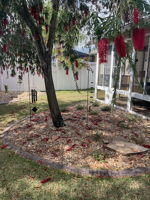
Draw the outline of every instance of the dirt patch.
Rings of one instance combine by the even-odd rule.
[[[94,169],[105,169],[116,170],[150,166],[150,151],[141,154],[126,156],[110,150],[106,148],[105,142],[111,142],[115,138],[123,138],[125,141],[130,142],[144,146],[150,146],[150,122],[126,113],[118,109],[112,112],[105,112],[100,110],[100,108],[93,108],[93,111],[97,111],[97,115],[89,115],[89,122],[87,126],[86,119],[86,110],[77,110],[75,105],[67,109],[70,111],[62,113],[66,126],[62,128],[57,129],[53,126],[48,112],[43,112],[32,116],[31,124],[27,119],[16,125],[11,129],[9,130],[8,139],[14,144],[23,150],[33,154],[33,155],[37,155],[52,162],[58,162],[69,166],[82,167],[88,167]]]
[[[0,104],[3,104],[11,102],[14,98],[16,98],[19,93],[17,92],[7,92],[9,93],[1,92],[0,90]]]

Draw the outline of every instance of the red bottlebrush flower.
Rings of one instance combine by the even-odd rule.
[[[88,144],[83,142],[82,144],[81,142],[81,146],[84,147],[88,147]]]
[[[40,141],[47,142],[48,142],[49,138],[44,138]]]
[[[32,124],[28,124],[27,123],[26,128],[32,128],[33,125]]]
[[[76,68],[78,68],[78,64],[79,65],[77,60],[75,60],[75,64]]]
[[[3,26],[7,26],[9,23],[8,19],[6,18],[4,18],[2,22]]]
[[[6,44],[4,44],[3,47],[3,52],[7,53],[9,49],[9,46]]]
[[[66,150],[67,151],[71,151],[75,148],[76,144],[73,145]]]
[[[35,12],[33,16],[36,21],[39,21],[40,18],[39,13]]]
[[[66,68],[66,75],[70,74],[69,73],[69,68]]]
[[[72,26],[73,25],[76,25],[76,18],[74,16],[71,21]]]
[[[30,10],[32,16],[34,17],[34,15],[36,12],[36,11],[35,7],[31,7]]]
[[[142,51],[144,49],[145,35],[145,29],[143,28],[137,28],[133,30],[132,38],[133,42],[133,47],[134,45],[135,50]]]
[[[67,144],[72,143],[72,141],[73,140],[69,139],[67,140]]]
[[[100,40],[98,46],[99,58],[99,62],[102,63],[106,63],[107,62],[108,48],[108,39],[106,38],[104,38]]]
[[[45,117],[44,121],[47,122],[48,120],[48,116],[45,116]]]
[[[120,36],[117,36],[115,40],[115,44],[117,52],[118,53],[120,57],[125,57],[126,55],[126,48],[124,40],[124,37],[122,35],[118,35]]]
[[[150,145],[145,145],[147,144],[143,145],[143,147],[148,148],[150,148]]]
[[[77,71],[75,74],[75,79],[78,80],[79,80],[78,73]]]
[[[45,30],[47,34],[48,33],[49,27],[47,23],[45,26]]]
[[[138,9],[136,7],[133,11],[133,20],[134,24],[138,24],[139,22],[139,14],[140,14]]]
[[[2,145],[1,147],[0,145],[0,149],[4,149],[8,147],[8,145]]]
[[[52,179],[50,178],[45,179],[41,180],[41,183],[46,183]]]

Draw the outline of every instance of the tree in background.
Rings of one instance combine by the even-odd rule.
[[[124,0],[120,1],[98,0],[48,0],[50,1],[42,0],[0,0],[0,53],[0,65],[4,71],[4,69],[11,68],[11,75],[15,76],[17,69],[19,72],[20,80],[24,72],[28,72],[30,70],[33,74],[36,71],[43,74],[49,107],[53,123],[55,127],[60,127],[65,125],[58,105],[52,75],[52,64],[54,44],[61,44],[64,46],[66,55],[72,63],[76,62],[72,49],[75,41],[78,42],[80,32],[83,31],[93,38],[94,36],[97,41],[101,38],[106,37],[110,39],[114,39],[126,24],[131,22],[130,17],[134,8],[139,8],[142,14],[146,14],[149,6],[144,0],[130,0],[126,1]]]

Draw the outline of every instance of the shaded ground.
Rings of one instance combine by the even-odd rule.
[[[0,199],[3,200],[71,200],[134,200],[132,199],[141,200],[149,200],[150,192],[150,177],[149,175],[138,177],[115,179],[87,178],[64,173],[57,170],[52,170],[35,163],[22,158],[17,155],[6,149],[0,149]],[[8,125],[16,120],[26,116],[29,112],[28,111],[28,101],[24,100],[26,101],[22,101],[6,105],[0,106],[0,116],[1,130]],[[57,92],[61,108],[64,109],[68,105],[72,103],[79,102],[86,99],[86,93],[79,94],[75,92]],[[37,105],[39,106],[39,112],[43,111],[47,109],[47,105],[46,100],[44,92],[43,95],[39,96]],[[41,180],[45,179],[47,178],[51,178],[51,180],[45,184],[41,184]]]
[[[140,167],[150,167],[150,151],[137,155],[123,156],[122,154],[109,150],[106,146],[103,141],[111,142],[114,138],[120,138],[128,142],[140,145],[150,145],[150,129],[148,128],[150,124],[147,120],[143,120],[132,115],[127,114],[120,110],[114,110],[113,112],[107,111],[103,111],[98,107],[92,107],[92,110],[89,116],[88,124],[87,126],[86,111],[84,106],[75,105],[67,107],[63,115],[66,125],[65,127],[57,129],[53,127],[49,113],[45,112],[34,114],[31,119],[31,122],[27,119],[18,124],[11,129],[10,129],[8,138],[10,142],[20,147],[25,151],[38,155],[50,161],[59,162],[70,166],[83,167],[89,167],[93,169],[107,169],[116,170]]]

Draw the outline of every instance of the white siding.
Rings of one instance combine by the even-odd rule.
[[[75,82],[73,78],[73,75],[72,70],[69,70],[69,75],[67,75],[65,74],[65,70],[57,66],[56,66],[54,67],[53,68],[53,78],[56,91],[57,90],[74,90],[76,89]],[[5,71],[4,70],[3,74],[0,74],[0,90],[4,90],[4,85],[8,85],[8,90],[11,91],[28,91],[28,74],[26,73],[23,77],[23,81],[20,85],[18,82],[18,76],[13,77],[9,76],[9,70],[8,73]],[[35,75],[34,76],[30,74],[30,84],[31,88],[35,89],[39,91],[44,91],[45,89],[44,80],[41,76]],[[79,89],[86,89],[87,87],[87,80],[88,72],[86,68],[79,70],[79,80],[77,81],[78,83]],[[95,75],[96,65],[92,63],[91,68],[92,68],[94,72],[93,75],[90,71],[90,87],[92,86],[93,88],[94,84],[95,83],[91,84],[91,82],[95,82]]]

